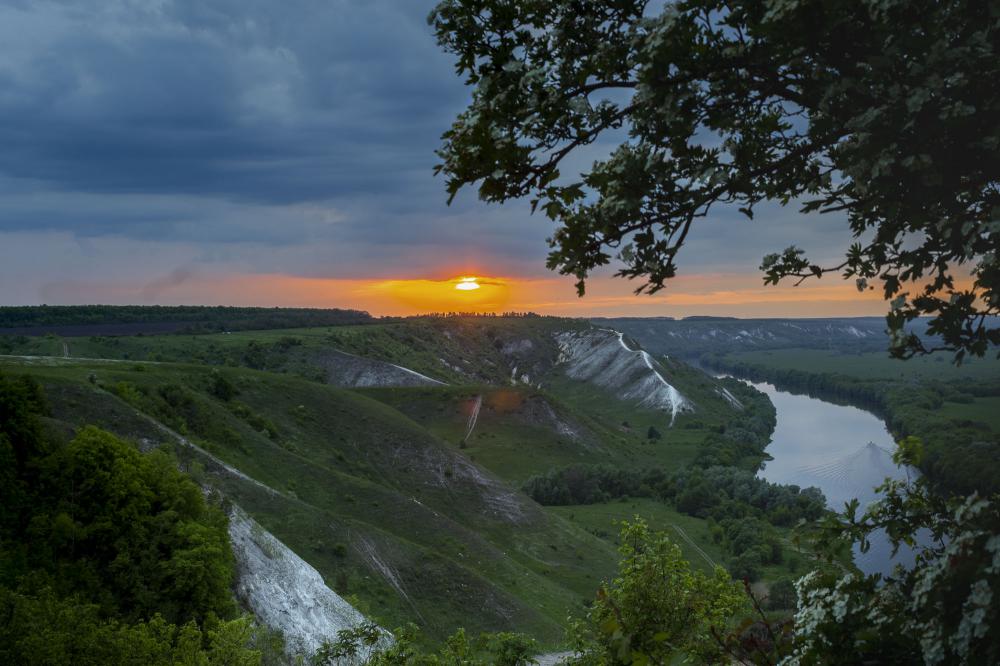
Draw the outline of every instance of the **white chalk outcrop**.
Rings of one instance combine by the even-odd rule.
[[[666,372],[661,364],[644,350],[630,348],[624,340],[622,333],[609,329],[593,329],[585,331],[569,331],[557,333],[556,338],[560,351],[559,364],[563,365],[567,376],[573,379],[589,382],[610,390],[620,399],[636,403],[645,408],[665,411],[671,414],[671,424],[680,412],[694,411],[694,405],[665,379]]]
[[[442,382],[405,367],[382,361],[366,358],[338,350],[328,350],[314,360],[325,369],[327,383],[338,386],[352,388],[377,387],[402,387],[444,385]]]
[[[230,513],[229,532],[237,567],[237,595],[261,623],[284,634],[287,653],[312,657],[325,640],[335,640],[339,631],[355,627],[365,622],[365,617],[326,585],[320,573],[307,563],[235,505]],[[384,632],[383,645],[392,642],[391,634]]]

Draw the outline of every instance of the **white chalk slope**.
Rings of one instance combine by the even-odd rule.
[[[679,413],[694,411],[694,404],[665,379],[666,372],[661,364],[644,350],[630,348],[623,339],[623,333],[609,329],[592,329],[585,331],[568,331],[555,334],[560,350],[559,364],[563,366],[567,376],[573,379],[589,382],[610,390],[620,399],[636,403],[644,408],[667,411],[671,416],[671,424]]]
[[[362,357],[338,350],[329,350],[313,361],[325,368],[327,375],[327,383],[338,386],[352,388],[377,387],[402,387],[444,385],[442,382],[405,367],[382,361]]]
[[[338,631],[359,626],[366,618],[326,585],[319,573],[235,505],[230,513],[229,532],[237,565],[237,594],[260,622],[283,633],[286,641],[286,651],[292,656],[299,654],[311,657],[324,641],[336,639]],[[391,641],[391,634],[384,632],[383,644]]]

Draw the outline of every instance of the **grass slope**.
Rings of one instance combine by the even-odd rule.
[[[616,569],[612,521],[639,515],[673,532],[691,560],[723,560],[706,521],[679,513],[660,501],[640,500],[585,506],[542,509],[518,491],[527,478],[574,463],[604,464],[636,470],[660,467],[669,473],[689,465],[708,437],[743,418],[719,393],[718,383],[694,368],[668,358],[660,359],[672,385],[696,405],[696,412],[680,414],[670,429],[670,415],[618,400],[599,386],[570,379],[560,369],[554,332],[587,329],[587,322],[529,316],[525,318],[425,318],[378,324],[217,334],[71,338],[0,338],[0,351],[49,359],[0,358],[0,367],[36,375],[49,389],[62,428],[92,422],[148,446],[171,442],[193,473],[224,492],[323,574],[329,584],[389,627],[413,620],[438,639],[455,629],[524,631],[553,646],[560,640],[565,618],[591,599],[600,581]],[[344,390],[322,384],[333,349],[404,366],[449,384],[445,386]],[[470,434],[470,415],[478,402],[480,411]],[[177,444],[182,436],[203,450]],[[752,468],[759,459],[745,459],[737,464]],[[661,434],[660,440],[647,438],[651,426]],[[219,383],[233,387],[235,396],[219,390]],[[765,574],[788,575],[787,565]]]
[[[557,352],[550,331],[585,327],[586,323],[575,320],[535,317],[513,318],[447,318],[425,317],[390,323],[202,334],[65,337],[55,335],[35,336],[0,336],[0,354],[56,356],[168,362],[187,362],[285,372],[323,381],[330,349],[404,366],[438,380],[453,384],[482,383],[507,383],[511,376],[504,354],[505,346],[530,340],[538,349],[525,355],[530,359],[554,358]]]
[[[191,365],[58,361],[4,361],[4,371],[30,373],[44,383],[52,398],[55,418],[67,427],[91,422],[150,446],[176,439],[153,422],[165,422],[218,459],[248,475],[262,486],[226,471],[205,454],[178,446],[197,476],[208,479],[319,570],[338,592],[357,595],[374,616],[391,626],[413,620],[439,639],[459,625],[473,630],[504,629],[527,632],[550,644],[559,641],[564,617],[590,597],[600,578],[614,569],[613,549],[583,530],[549,514],[467,460],[404,415],[368,397],[291,377],[240,369],[221,371],[240,393],[229,403],[210,395],[213,369]],[[483,608],[469,615],[468,599],[477,599]]]
[[[546,507],[549,512],[583,528],[595,536],[617,546],[621,521],[639,517],[646,521],[651,529],[667,532],[681,548],[684,556],[694,566],[708,573],[716,565],[724,566],[728,556],[720,545],[713,537],[710,522],[682,513],[655,499],[639,498],[629,498],[618,501],[600,504]],[[780,564],[769,564],[762,568],[762,579],[768,581],[803,573],[816,567],[826,567],[831,565],[809,561],[815,556],[802,550],[792,542],[790,529],[777,527],[786,551],[786,560]]]

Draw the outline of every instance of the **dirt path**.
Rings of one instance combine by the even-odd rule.
[[[249,476],[191,441],[153,417],[137,409],[133,409],[134,414],[154,426],[162,432],[172,438],[181,445],[196,451],[230,475],[252,484],[275,496],[285,497],[283,493]]]
[[[714,568],[716,564],[712,558],[691,539],[683,529],[679,525],[673,524],[672,526],[678,534],[704,558],[708,564]]]
[[[67,360],[71,360],[75,362],[114,363],[129,363],[134,365],[139,364],[150,364],[157,365],[162,363],[157,361],[102,358],[59,356],[31,355],[12,355],[0,354],[0,360],[5,359],[10,359],[30,362],[36,362],[57,364]],[[68,355],[68,346],[64,351]]]

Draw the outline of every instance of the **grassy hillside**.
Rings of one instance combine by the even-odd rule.
[[[547,507],[550,512],[583,528],[592,534],[611,543],[616,543],[621,521],[639,516],[644,519],[652,529],[667,532],[680,547],[684,556],[693,566],[707,572],[717,565],[725,565],[729,555],[713,534],[712,523],[680,512],[660,501],[644,498],[630,498],[614,502],[588,505]],[[786,549],[786,560],[779,564],[766,565],[763,569],[763,580],[771,581],[790,576],[801,575],[812,566],[811,555],[792,542],[790,528],[779,529],[781,539]]]
[[[263,370],[294,373],[308,378],[323,380],[330,350],[337,350],[404,366],[438,380],[450,383],[490,382],[509,383],[511,373],[503,353],[505,348],[528,339],[537,342],[539,349],[527,352],[528,357],[546,358],[555,356],[555,345],[550,338],[551,331],[587,327],[586,323],[575,320],[536,317],[514,318],[448,318],[426,317],[388,323],[197,334],[64,337],[52,334],[42,336],[0,335],[0,353],[11,355],[36,355],[169,362],[188,362],[224,366],[240,366]]]
[[[683,514],[672,505],[688,472],[722,464],[753,471],[761,461],[771,405],[740,383],[723,384],[678,361],[642,357],[635,343],[604,335],[597,343],[611,345],[606,373],[615,374],[622,362],[657,387],[667,380],[694,408],[675,414],[612,391],[597,374],[592,382],[570,376],[557,333],[586,334],[591,325],[581,321],[528,317],[524,318],[425,318],[365,325],[191,335],[60,337],[0,337],[0,370],[33,374],[47,387],[53,403],[55,426],[68,430],[89,422],[127,437],[143,448],[170,445],[197,479],[222,491],[322,573],[328,584],[388,627],[415,621],[435,640],[464,625],[469,631],[512,630],[529,633],[548,645],[559,644],[567,615],[580,613],[616,564],[612,522],[638,514],[674,532],[688,557],[727,564],[731,557],[709,515],[735,517],[764,515],[730,497],[715,496],[698,471],[695,475],[704,509],[694,500]],[[527,480],[574,465],[638,473],[656,469],[665,490],[635,489],[642,499],[569,507],[541,507],[520,490]],[[327,384],[345,376],[332,370],[346,362],[380,368],[394,363],[445,384],[345,389]],[[794,558],[780,558],[762,568],[765,577],[782,577],[795,570]],[[784,539],[788,554],[787,529],[768,530],[771,539]],[[476,599],[477,612],[469,614],[469,599]]]
[[[361,392],[393,407],[421,424],[449,445],[513,484],[518,484],[553,467],[574,463],[591,464],[609,464],[626,468],[644,469],[652,466],[670,470],[680,469],[694,458],[705,438],[705,432],[739,417],[706,394],[699,403],[700,411],[680,417],[675,427],[669,428],[662,413],[639,408],[608,396],[593,388],[563,379],[552,379],[544,390],[524,386],[500,387],[484,385],[455,387],[395,388],[366,389]],[[478,401],[480,406],[473,428],[468,427]],[[647,437],[651,427],[657,430],[658,440]]]
[[[67,427],[83,422],[96,424],[148,446],[171,442],[200,478],[218,487],[322,572],[330,585],[342,593],[358,595],[364,607],[389,626],[415,620],[438,638],[458,626],[525,631],[549,642],[559,640],[563,618],[590,596],[600,577],[614,569],[612,549],[586,532],[549,514],[480,469],[401,414],[367,397],[295,378],[241,369],[216,370],[193,365],[77,362],[54,360],[45,362],[4,361],[4,371],[30,373],[47,387],[56,420]],[[211,392],[218,375],[232,383],[239,395],[226,402]],[[484,609],[471,618],[466,614],[469,595],[483,600]],[[254,481],[222,469],[217,460],[234,467]],[[204,452],[177,444],[182,436]]]
[[[514,483],[519,483],[533,474],[568,461],[597,462],[626,457],[633,442],[622,433],[612,430],[593,420],[579,416],[551,396],[529,387],[500,387],[479,385],[441,388],[384,388],[363,390],[364,394],[390,405],[426,428],[454,449],[463,451],[470,459]],[[478,401],[479,407],[477,418],[471,422]]]

